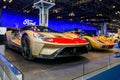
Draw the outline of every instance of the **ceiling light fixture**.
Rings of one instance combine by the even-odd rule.
[[[119,13],[115,12],[116,15]]]
[[[54,13],[58,13],[59,12],[58,9],[54,9],[53,12]]]
[[[75,14],[76,13],[73,12],[69,13],[69,16],[75,16]]]
[[[73,19],[68,19],[71,21],[73,21]]]
[[[116,21],[116,19],[111,20],[114,21]]]
[[[28,13],[31,11],[29,10],[27,11],[25,12]]]
[[[99,13],[100,14],[96,14],[96,16],[103,16],[103,14]]]
[[[57,16],[57,19],[62,19],[62,16]]]
[[[116,16],[118,14],[120,14],[120,11],[115,12]]]
[[[31,7],[34,8],[34,6]]]
[[[3,6],[4,10],[7,6]]]
[[[98,0],[101,2],[103,0]]]
[[[24,13],[28,11],[26,10],[23,11]]]
[[[6,0],[3,0],[3,2],[6,2]]]
[[[117,11],[118,14],[120,14],[120,11]]]
[[[14,0],[9,0],[9,4],[10,3]]]
[[[116,6],[112,6],[112,8],[116,8]]]

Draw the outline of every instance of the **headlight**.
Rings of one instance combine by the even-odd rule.
[[[44,41],[53,41],[53,39],[43,35],[41,34],[35,33],[33,34],[35,38],[42,39]]]
[[[82,38],[82,35],[79,35],[78,38]]]
[[[35,38],[44,38],[46,36],[36,33],[33,34]]]

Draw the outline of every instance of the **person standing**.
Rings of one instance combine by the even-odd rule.
[[[120,36],[118,36],[118,46],[120,49]]]

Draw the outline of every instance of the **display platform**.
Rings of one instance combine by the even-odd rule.
[[[110,55],[114,55],[115,50],[101,51],[92,51],[79,57],[75,57],[59,58],[51,60],[47,59],[36,59],[32,61],[28,61],[23,58],[21,54],[17,52],[10,49],[6,49],[5,51],[4,45],[0,45],[0,53],[4,53],[2,54],[15,66],[21,71],[24,76],[24,80],[37,80],[35,79],[40,80],[70,80],[75,79],[75,78],[80,76],[85,72],[90,72],[91,70],[99,68],[101,65],[103,66],[107,65],[109,58],[108,56]],[[84,66],[84,70],[83,68]]]

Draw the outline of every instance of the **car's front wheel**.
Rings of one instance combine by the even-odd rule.
[[[32,52],[30,45],[30,41],[28,36],[26,35],[24,35],[21,41],[22,49],[22,54],[24,58],[28,60],[32,60],[33,59]]]
[[[89,40],[88,48],[88,52],[89,51],[93,49],[91,44]]]

